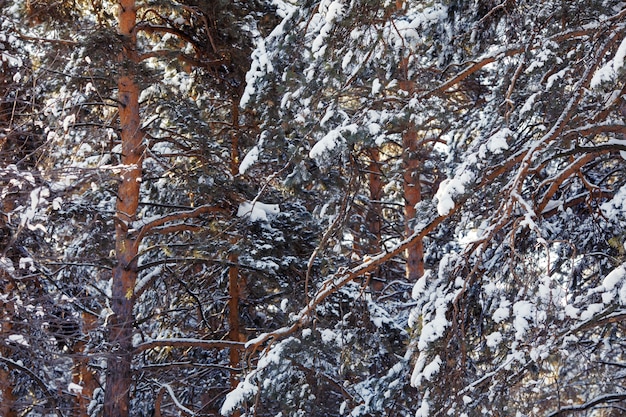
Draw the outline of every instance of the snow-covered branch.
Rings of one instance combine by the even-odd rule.
[[[547,417],[557,417],[562,416],[576,412],[584,411],[597,405],[602,404],[608,404],[621,401],[626,400],[626,393],[615,393],[613,394],[607,394],[599,396],[583,404],[563,407],[547,415]]]
[[[230,341],[226,340],[209,340],[190,338],[166,338],[160,339],[151,340],[137,344],[135,347],[135,353],[139,353],[151,349],[162,347],[198,347],[206,349],[220,349],[224,348],[243,349],[245,344],[241,342]]]
[[[63,417],[62,413],[56,405],[57,403],[57,395],[49,389],[46,383],[38,376],[31,370],[22,365],[22,364],[7,358],[0,356],[0,362],[5,363],[8,368],[17,370],[26,374],[36,383],[44,394],[47,399],[53,406],[53,408],[58,416]]]
[[[289,336],[306,325],[310,319],[317,306],[321,304],[324,300],[355,279],[375,270],[383,264],[413,245],[415,241],[421,240],[440,225],[443,221],[452,215],[457,210],[453,209],[444,216],[436,216],[435,207],[430,207],[430,213],[423,213],[424,217],[430,217],[430,220],[420,228],[416,227],[415,232],[396,246],[388,251],[369,258],[364,262],[359,265],[349,269],[341,268],[333,275],[325,281],[312,299],[297,315],[293,323],[268,333],[264,333],[251,340],[246,343],[246,349],[254,351],[262,345],[270,340],[277,340]]]
[[[223,212],[222,208],[207,205],[203,205],[188,211],[179,211],[175,212],[149,220],[141,225],[138,231],[136,241],[139,242],[150,232],[156,228],[164,225],[169,222],[180,221],[196,218],[204,214]]]

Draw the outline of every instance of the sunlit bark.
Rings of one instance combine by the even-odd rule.
[[[113,313],[108,322],[108,329],[110,351],[107,363],[107,374],[104,404],[104,417],[125,417],[129,416],[130,390],[132,383],[131,365],[133,354],[132,338],[134,317],[133,310],[135,300],[134,289],[137,277],[137,243],[129,234],[129,223],[136,219],[141,181],[143,156],[143,134],[140,127],[139,98],[140,90],[133,73],[133,56],[136,40],[133,30],[136,22],[136,8],[134,0],[120,0],[119,31],[124,43],[124,56],[120,57],[122,62],[120,75],[118,79],[118,104],[120,123],[120,136],[122,144],[122,161],[123,169],[117,197],[115,218],[116,230],[115,250],[116,264],[113,270],[111,308]]]

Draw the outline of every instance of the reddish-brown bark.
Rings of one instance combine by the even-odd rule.
[[[229,256],[229,260],[232,264],[229,268],[229,294],[228,309],[229,339],[235,342],[239,342],[244,339],[240,332],[239,304],[240,294],[239,278],[240,270],[238,267],[238,256],[236,252],[232,252]],[[239,171],[239,97],[235,94],[231,105],[232,114],[231,153],[230,167],[231,173],[235,177]],[[239,348],[231,348],[229,351],[229,360],[231,368],[236,369],[240,367],[241,356]],[[233,389],[237,386],[239,381],[236,372],[231,372],[230,377],[230,384]],[[239,412],[234,412],[234,417],[239,417]]]
[[[417,213],[415,205],[421,201],[421,187],[419,175],[420,160],[418,153],[418,147],[417,132],[414,126],[410,125],[403,134],[403,150],[404,170],[403,177],[404,181],[403,186],[403,190],[405,202],[405,236],[410,236],[413,232],[410,226],[411,222],[415,219]],[[406,277],[409,281],[414,282],[423,275],[424,271],[423,260],[423,244],[421,239],[417,239],[407,248],[406,255]]]
[[[0,366],[0,416],[13,417],[17,417],[17,411],[14,407],[16,398],[13,392],[14,384],[11,375],[10,369],[5,370],[3,366]],[[0,302],[0,308],[5,311],[0,311],[0,316],[2,320],[0,323],[0,336],[4,341],[11,332],[12,322],[6,315],[10,315],[13,308],[12,301]],[[0,349],[0,356],[10,357],[10,350],[4,347]],[[14,289],[13,284],[7,283],[5,290],[8,293]],[[6,274],[3,270],[0,274],[0,278],[5,278]]]
[[[84,355],[85,346],[87,340],[85,336],[77,340],[74,346],[74,350],[76,354],[72,378],[72,382],[82,387],[82,392],[76,396],[76,401],[72,415],[82,417],[88,416],[88,407],[93,395],[94,390],[99,386],[99,382],[94,371],[88,366],[89,358]],[[96,326],[96,317],[86,312],[83,312],[83,334],[85,335]]]
[[[113,313],[108,322],[108,329],[110,350],[107,365],[106,387],[104,402],[104,417],[125,417],[129,416],[130,390],[132,383],[131,365],[133,354],[132,338],[134,317],[133,310],[135,300],[134,289],[137,277],[137,256],[138,242],[129,235],[128,224],[136,219],[141,181],[143,156],[143,134],[141,130],[139,99],[140,90],[132,71],[135,40],[136,9],[134,0],[119,0],[119,31],[124,43],[124,53],[119,59],[123,62],[120,66],[121,74],[118,79],[118,105],[120,124],[120,136],[122,144],[122,162],[123,168],[116,204],[115,224],[116,232],[115,248],[116,264],[113,270],[111,308]]]
[[[1,394],[0,409],[0,415],[7,417],[16,417],[18,416],[17,412],[14,407],[15,401],[16,399],[13,393],[13,384],[11,383],[12,379],[9,371],[4,369],[0,367],[0,390]]]
[[[369,234],[372,238],[368,246],[368,252],[375,253],[379,252],[381,241],[382,215],[380,202],[382,198],[382,191],[383,187],[381,166],[379,158],[379,151],[376,147],[369,150],[370,162],[368,168],[368,179],[370,199],[370,205],[366,217],[366,222]]]
[[[234,253],[229,256],[229,259],[234,265],[229,267],[229,300],[228,305],[229,339],[236,342],[240,341],[239,320],[239,285],[238,281],[239,275],[239,269],[236,265],[238,260],[238,256]],[[229,353],[230,365],[233,368],[238,368],[240,364],[240,353],[239,349],[231,348]],[[230,383],[232,388],[236,387],[238,383],[238,379],[234,373],[231,373]]]

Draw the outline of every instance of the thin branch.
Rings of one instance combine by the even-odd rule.
[[[583,404],[563,407],[547,415],[547,417],[556,417],[561,416],[575,412],[585,411],[586,410],[600,404],[615,402],[626,400],[626,393],[617,393],[613,394],[607,394],[599,396]]]
[[[161,387],[166,389],[168,393],[177,407],[185,413],[189,414],[189,415],[193,416],[197,415],[192,411],[180,403],[173,390],[169,384],[162,384]]]
[[[157,339],[141,343],[135,346],[134,353],[137,354],[147,350],[154,349],[160,347],[198,347],[206,349],[221,349],[225,348],[240,349],[244,349],[246,345],[242,342],[238,342],[225,340],[208,340],[189,338],[167,338],[165,339]]]
[[[335,293],[341,288],[353,280],[375,270],[383,264],[413,245],[414,242],[422,239],[440,225],[444,220],[448,218],[456,212],[458,205],[446,215],[435,217],[432,219],[420,229],[415,231],[411,236],[402,241],[394,248],[386,252],[371,257],[366,261],[350,269],[341,268],[333,275],[324,282],[313,299],[296,315],[293,324],[281,328],[268,333],[264,333],[251,340],[246,343],[246,349],[252,352],[256,350],[262,345],[271,340],[278,340],[289,336],[309,323],[312,314],[318,305],[331,295]]]
[[[217,207],[206,205],[204,205],[188,211],[181,211],[168,214],[151,221],[141,226],[137,234],[135,242],[138,245],[145,236],[153,229],[159,226],[162,226],[166,223],[179,220],[183,220],[197,218],[203,214],[210,213],[223,212],[224,209]]]
[[[187,361],[185,362],[170,362],[158,364],[142,365],[140,369],[143,371],[146,370],[160,370],[181,367],[201,368],[216,369],[222,370],[226,372],[238,372],[242,370],[241,368],[234,368],[222,365],[201,363]]]
[[[175,258],[168,258],[146,263],[141,265],[137,267],[137,271],[140,272],[147,269],[161,265],[165,265],[174,263],[189,262],[196,262],[220,264],[226,266],[230,266],[262,272],[264,271],[262,268],[258,268],[253,266],[238,263],[234,263],[230,261],[218,259],[205,258],[199,257],[177,257]]]
[[[49,389],[47,384],[31,370],[12,360],[4,357],[0,355],[0,362],[4,363],[11,369],[18,370],[28,375],[40,388],[44,394],[47,398],[55,412],[58,416],[63,417],[63,415],[59,409],[57,402],[57,395]]]

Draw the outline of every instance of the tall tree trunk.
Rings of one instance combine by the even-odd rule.
[[[16,399],[13,390],[12,378],[10,372],[10,370],[6,370],[0,367],[0,411],[0,415],[4,417],[17,417],[18,414],[14,407]]]
[[[228,316],[229,328],[229,340],[240,342],[239,317],[239,297],[240,299],[238,277],[239,279],[239,268],[237,267],[238,257],[236,253],[229,254],[229,260],[231,264],[228,275],[229,277],[229,297],[228,308],[229,312]],[[231,348],[229,354],[229,360],[231,368],[238,368],[240,365],[240,353],[239,349]],[[235,372],[231,372],[230,380],[230,384],[233,389],[237,386],[239,381]]]
[[[74,350],[76,354],[72,378],[72,382],[82,387],[82,392],[76,396],[76,401],[72,416],[84,417],[88,416],[88,407],[93,395],[94,390],[98,387],[98,382],[95,373],[88,367],[89,358],[85,355],[86,339],[89,331],[93,330],[96,324],[96,317],[89,313],[83,311],[83,322],[82,337],[78,339],[74,346]]]
[[[370,199],[370,203],[366,217],[366,224],[368,228],[368,247],[367,249],[369,253],[376,253],[380,250],[381,242],[382,215],[381,210],[382,189],[383,185],[382,180],[382,174],[378,147],[369,149],[370,162],[368,168],[368,178]]]
[[[9,369],[4,369],[4,365],[0,363],[0,416],[9,417],[17,417],[18,415],[15,405],[16,397],[13,391],[14,386],[14,382]],[[12,316],[14,309],[13,302],[8,300],[6,301],[0,301],[0,332],[0,339],[5,340],[10,335],[13,321]],[[13,283],[7,282],[3,292],[10,295],[14,290]],[[9,358],[11,354],[10,349],[6,347],[0,347],[0,355]],[[9,279],[4,271],[0,271],[0,280]]]
[[[420,162],[418,140],[418,136],[415,126],[411,123],[403,134],[403,153],[404,167],[403,180],[404,178],[403,190],[405,202],[405,237],[410,235],[414,232],[410,226],[417,214],[415,205],[421,201],[421,187],[419,175]],[[406,277],[410,282],[414,282],[423,275],[424,271],[423,260],[423,244],[421,240],[416,240],[413,245],[409,246],[406,253]]]
[[[229,299],[228,306],[229,340],[238,342],[243,340],[240,331],[239,306],[240,294],[239,279],[238,256],[236,252],[232,252],[229,256],[230,263],[228,277],[229,275]],[[232,123],[231,146],[231,157],[230,166],[232,175],[237,176],[239,169],[239,151],[238,147],[239,129],[239,97],[235,93],[232,103]],[[239,368],[241,359],[239,349],[230,348],[229,357],[230,367],[235,369]],[[230,374],[230,384],[232,389],[236,388],[239,382],[237,372],[233,371]],[[235,411],[233,417],[239,417],[239,411]],[[231,243],[236,244],[236,238],[233,238]]]
[[[113,313],[108,323],[108,333],[110,349],[107,365],[106,389],[104,403],[104,417],[128,417],[132,379],[131,365],[133,354],[132,340],[134,319],[133,310],[135,301],[134,290],[137,277],[137,264],[138,242],[129,235],[129,224],[136,219],[139,200],[143,158],[143,135],[140,124],[139,101],[140,90],[133,73],[134,55],[136,40],[134,30],[136,19],[135,0],[119,0],[119,30],[124,43],[124,49],[118,82],[118,93],[123,172],[117,195],[115,220],[116,236],[115,246],[116,264],[113,270],[111,307]]]

